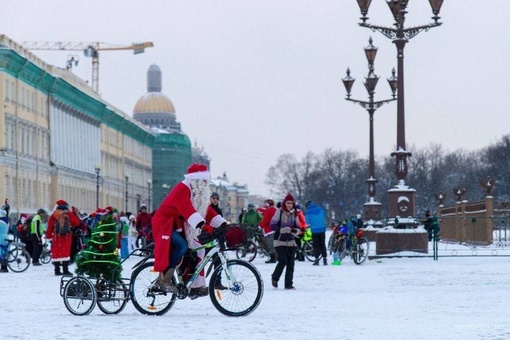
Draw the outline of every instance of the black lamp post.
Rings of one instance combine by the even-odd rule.
[[[148,190],[148,204],[147,208],[149,213],[152,211],[151,202],[151,186],[152,182],[151,179],[149,179],[147,180]]]
[[[377,48],[372,43],[373,41],[371,37],[369,40],[369,45],[364,49],[368,64],[368,75],[364,84],[368,94],[368,101],[357,100],[350,98],[351,94],[351,90],[355,79],[350,76],[350,71],[348,67],[346,77],[342,79],[347,93],[347,100],[359,105],[366,109],[369,115],[369,177],[366,181],[368,184],[368,192],[370,203],[374,203],[375,202],[374,198],[376,193],[375,183],[377,183],[375,176],[374,145],[374,138],[373,117],[376,110],[383,105],[392,101],[396,100],[397,81],[394,68],[392,71],[392,76],[388,79],[387,79],[391,89],[393,98],[379,101],[374,101],[374,94],[379,78],[374,72],[374,62],[377,52]],[[366,208],[365,218],[379,218],[380,209],[376,209],[372,211]]]
[[[125,178],[125,212],[129,211],[128,210],[128,189],[129,181],[129,177],[126,173]]]
[[[99,208],[99,187],[100,169],[101,171],[100,166],[96,166],[95,168],[96,178],[96,208]]]
[[[405,183],[405,179],[408,173],[407,158],[412,154],[406,151],[405,130],[405,107],[404,84],[404,49],[407,42],[421,32],[441,25],[439,13],[444,0],[429,0],[434,15],[432,23],[425,25],[405,28],[404,25],[407,12],[406,10],[409,0],[386,0],[394,18],[394,27],[386,27],[374,25],[367,23],[368,18],[367,15],[372,0],[357,0],[362,15],[359,25],[381,33],[392,41],[397,46],[397,77],[398,81],[397,86],[398,90],[397,109],[397,145],[396,150],[391,155],[396,157],[396,162],[395,173],[400,187],[404,187]],[[414,215],[414,193],[414,189],[408,189],[413,192],[409,199],[412,200],[407,207],[402,207],[402,213],[404,211],[410,215]],[[394,209],[396,209],[397,205],[390,202],[390,214],[399,212]],[[396,193],[396,197],[403,193]]]

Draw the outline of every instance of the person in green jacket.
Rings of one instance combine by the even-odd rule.
[[[262,220],[262,215],[255,210],[255,205],[250,203],[248,206],[248,210],[242,219],[242,226],[246,227],[247,233],[247,240],[252,240],[256,232],[257,231]],[[246,243],[245,248],[243,252],[243,258],[248,252],[248,243]]]
[[[37,213],[33,218],[31,224],[30,234],[29,238],[32,243],[33,250],[31,255],[32,257],[32,261],[34,266],[38,266],[42,264],[39,261],[40,256],[42,251],[42,237],[45,233],[44,228],[44,224],[43,219],[47,214],[45,210],[41,208],[37,212]]]

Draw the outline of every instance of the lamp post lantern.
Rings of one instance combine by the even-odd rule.
[[[414,216],[414,202],[415,190],[410,188],[405,185],[405,179],[408,173],[407,158],[411,156],[410,152],[406,151],[405,128],[405,106],[404,83],[404,49],[407,42],[421,32],[441,25],[439,13],[444,0],[429,0],[434,15],[430,24],[405,28],[404,24],[406,17],[409,0],[386,0],[394,19],[394,27],[387,27],[369,24],[368,22],[368,11],[372,0],[357,0],[360,10],[362,16],[359,25],[381,33],[392,41],[395,45],[397,49],[397,87],[398,91],[397,106],[397,142],[396,151],[390,154],[396,158],[395,173],[399,183],[396,187],[389,190],[389,213],[393,216],[405,214],[405,216]],[[406,202],[402,205],[398,202]]]
[[[126,173],[125,178],[125,212],[129,211],[128,210],[128,195],[129,181],[129,177]]]
[[[96,178],[96,208],[99,208],[99,186],[100,170],[101,170],[100,166],[96,166],[95,168]]]
[[[147,208],[149,213],[152,211],[151,202],[151,186],[152,182],[151,179],[149,179],[147,180],[148,192],[148,204]]]
[[[354,83],[355,79],[350,76],[350,70],[348,67],[346,77],[342,79],[347,93],[346,100],[350,101],[361,106],[366,109],[369,115],[369,177],[366,181],[368,184],[368,191],[369,201],[365,205],[365,218],[370,219],[380,219],[380,203],[376,202],[374,198],[376,193],[375,185],[377,181],[375,178],[374,143],[374,138],[373,117],[376,110],[383,105],[392,101],[396,100],[397,80],[395,76],[395,69],[392,70],[392,75],[388,80],[392,93],[393,98],[379,101],[374,100],[375,89],[377,85],[379,77],[374,74],[374,63],[378,48],[372,45],[373,40],[370,37],[368,46],[364,49],[368,64],[368,75],[364,84],[368,94],[368,101],[358,100],[351,98],[351,90]]]

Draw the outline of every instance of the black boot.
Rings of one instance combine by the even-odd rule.
[[[0,270],[0,272],[9,272],[8,267],[6,263],[1,263]]]
[[[270,258],[266,261],[264,262],[267,264],[276,263],[276,255],[274,254],[270,254]]]
[[[314,266],[318,266],[319,265],[319,261],[320,260],[316,259],[313,264]]]
[[[326,265],[328,265],[327,260],[327,258],[324,258],[323,260],[323,264]]]
[[[68,269],[69,261],[63,261],[63,275],[72,275],[69,271]]]
[[[54,268],[55,266],[54,272],[56,276],[58,276],[62,275],[62,273],[60,269],[60,264],[58,263],[54,263]]]

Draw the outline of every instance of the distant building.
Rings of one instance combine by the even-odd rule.
[[[168,97],[161,92],[162,88],[162,73],[159,67],[153,64],[149,68],[147,74],[147,93],[140,98],[135,105],[133,112],[133,118],[150,128],[155,135],[155,139],[152,151],[152,194],[153,200],[151,204],[154,209],[158,207],[171,188],[183,179],[188,166],[192,163],[192,159],[191,144],[189,139],[181,130],[181,125],[177,122],[174,105]]]
[[[217,192],[219,196],[219,205],[223,212],[223,217],[228,221],[235,223],[237,222],[239,214],[241,213],[241,209],[247,207],[248,203],[248,195],[249,193],[245,185],[239,185],[236,183],[230,183],[225,173],[223,176],[210,180],[210,186],[211,192]]]
[[[202,148],[198,147],[196,141],[195,144],[192,149],[192,163],[197,163],[206,164],[209,169],[210,169],[210,159],[206,152],[205,152],[203,146]]]

